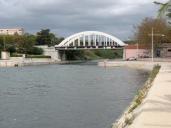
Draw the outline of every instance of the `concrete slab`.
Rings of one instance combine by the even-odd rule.
[[[139,109],[135,112],[136,117],[132,124],[127,128],[171,128],[171,63],[163,63],[161,69],[154,82],[153,85],[143,103]]]

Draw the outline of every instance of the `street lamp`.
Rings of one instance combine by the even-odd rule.
[[[6,43],[5,36],[4,34],[3,39],[4,51],[6,51],[6,48],[5,41]]]
[[[4,35],[1,31],[0,36],[2,36],[3,40],[3,49],[5,52],[6,48],[6,42],[5,33]]]
[[[154,36],[159,36],[164,37],[166,35],[162,34],[154,34],[154,28],[152,26],[152,33],[148,35],[153,37],[151,38],[152,40],[151,41],[152,45],[151,50],[152,58],[152,62],[154,62]]]

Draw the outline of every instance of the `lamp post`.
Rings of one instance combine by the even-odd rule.
[[[4,44],[3,50],[6,51],[6,48],[5,41],[6,43],[5,38],[5,34],[3,37],[3,46]]]
[[[154,32],[154,28],[152,26],[152,30],[151,34],[148,35],[151,36],[152,36],[151,41],[151,46],[152,44],[151,50],[152,58],[152,62],[154,62],[154,36],[159,36],[164,37],[166,35],[162,34],[155,34]]]
[[[139,43],[137,41],[137,60],[139,57]]]
[[[152,62],[154,62],[154,30],[152,26],[152,46],[151,50],[152,58]]]

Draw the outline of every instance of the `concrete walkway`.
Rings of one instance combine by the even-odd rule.
[[[171,63],[164,63],[163,62],[162,67],[153,84],[152,88],[150,90],[148,95],[139,109],[137,109],[135,113],[136,117],[132,124],[132,125],[129,126],[129,128],[171,128]]]

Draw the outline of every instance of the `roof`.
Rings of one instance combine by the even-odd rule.
[[[145,45],[143,45],[131,44],[132,45],[128,45],[124,48],[129,49],[138,49],[136,48],[141,49],[149,49],[149,47]]]

